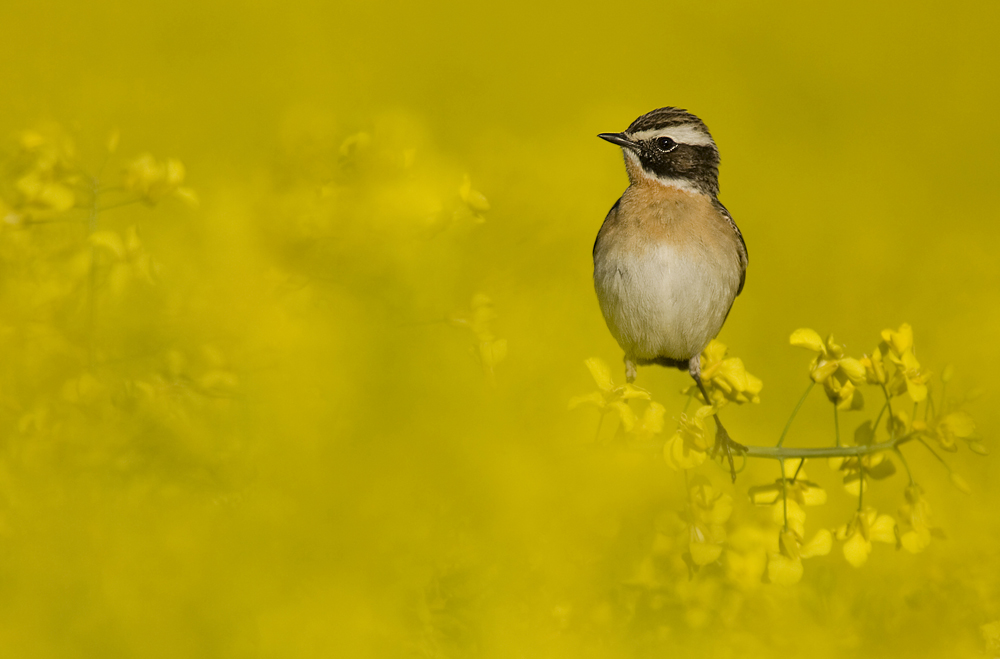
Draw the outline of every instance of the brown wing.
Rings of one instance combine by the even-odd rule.
[[[601,228],[603,228],[612,218],[616,213],[621,201],[620,197],[611,208],[606,216]],[[601,231],[600,233],[600,229],[596,238],[592,251],[592,255],[596,255],[596,251],[598,240],[599,242]],[[731,218],[729,222],[732,222]]]
[[[741,268],[741,275],[737,295],[741,293],[743,289],[745,281],[748,262],[748,253],[744,239],[740,230],[729,212],[725,207],[717,198],[713,200],[715,206],[725,218],[735,233],[739,241],[739,252],[738,256]]]

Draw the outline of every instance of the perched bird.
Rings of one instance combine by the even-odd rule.
[[[709,398],[700,375],[700,353],[721,329],[736,297],[743,289],[748,256],[741,232],[718,197],[719,152],[703,120],[679,108],[664,107],[640,116],[622,133],[604,133],[597,136],[621,147],[630,184],[606,216],[593,248],[595,286],[600,308],[612,334],[625,352],[626,380],[633,382],[637,366],[655,364],[687,370],[708,402]],[[732,451],[742,452],[746,448],[731,440],[716,415],[716,453],[726,454],[735,481]]]

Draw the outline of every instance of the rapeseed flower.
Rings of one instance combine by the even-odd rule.
[[[858,359],[844,356],[844,347],[836,343],[831,335],[824,341],[816,331],[806,328],[801,328],[792,333],[790,340],[791,345],[808,349],[817,353],[810,366],[810,377],[818,384],[822,384],[830,401],[837,405],[838,410],[856,410],[863,408],[863,398],[856,386],[866,380],[866,368]]]
[[[734,402],[740,404],[748,402],[759,403],[762,381],[747,371],[741,359],[736,357],[726,357],[728,346],[717,340],[712,340],[701,353],[701,378],[711,400],[706,401],[696,385],[692,385],[685,390],[688,395],[695,394],[702,402],[718,407],[728,402]]]
[[[585,364],[598,387],[598,391],[572,398],[569,402],[569,409],[574,409],[581,405],[592,405],[601,411],[602,417],[608,413],[615,413],[619,418],[623,428],[627,431],[631,431],[636,423],[636,415],[626,401],[633,399],[642,399],[647,400],[651,398],[648,392],[629,383],[621,385],[615,385],[611,377],[611,372],[606,362],[596,357],[585,360]]]

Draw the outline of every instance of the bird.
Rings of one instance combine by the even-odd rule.
[[[677,107],[661,107],[640,116],[623,132],[598,134],[600,138],[621,147],[630,184],[609,211],[599,231],[593,249],[594,283],[599,305],[608,328],[624,352],[627,383],[636,380],[637,367],[654,364],[688,371],[707,402],[711,402],[701,377],[700,354],[721,329],[745,282],[748,254],[742,234],[726,207],[719,200],[719,151],[705,123],[695,115]],[[726,455],[734,482],[736,475],[732,454],[745,452],[747,448],[731,439],[716,414],[715,455]]]

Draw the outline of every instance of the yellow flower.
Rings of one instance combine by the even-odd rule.
[[[790,500],[795,500],[799,505],[809,506],[825,504],[827,497],[826,492],[816,483],[809,481],[804,469],[800,469],[801,459],[792,459],[784,461],[784,469],[785,481],[783,486],[781,477],[771,484],[751,487],[748,492],[751,502],[757,505],[772,505],[781,500],[783,488]]]
[[[919,420],[910,421],[909,415],[904,411],[894,411],[892,422],[896,436],[902,436],[910,432],[915,433],[918,437],[935,442],[945,451],[954,452],[958,450],[957,440],[961,439],[967,442],[972,451],[982,454],[986,452],[985,447],[975,437],[976,424],[972,417],[962,409],[928,419],[927,421]]]
[[[882,354],[880,349],[876,348],[871,356],[866,355],[862,357],[860,361],[865,368],[866,380],[869,384],[874,384],[885,385],[887,382],[887,378]]]
[[[902,548],[912,553],[918,553],[922,551],[929,545],[932,535],[939,535],[941,531],[930,526],[930,506],[923,497],[923,490],[917,484],[912,484],[905,489],[905,503],[901,506],[899,511],[901,524],[906,530],[901,529],[899,540]]]
[[[801,579],[803,572],[802,559],[827,555],[832,547],[832,535],[828,529],[821,529],[807,542],[803,542],[802,536],[793,531],[780,531],[778,541],[779,551],[769,553],[767,569],[768,579],[771,583],[783,585],[793,585]]]
[[[806,328],[801,328],[792,333],[790,340],[791,345],[808,349],[817,353],[810,366],[810,375],[814,382],[823,385],[829,399],[841,410],[858,410],[863,406],[863,398],[856,385],[866,381],[866,368],[859,360],[844,356],[843,346],[835,343],[831,335],[824,341],[816,331]]]
[[[573,409],[581,405],[588,404],[597,407],[604,414],[611,412],[617,413],[625,430],[632,430],[636,422],[636,417],[626,401],[637,398],[647,400],[651,398],[649,393],[631,384],[615,385],[611,378],[610,369],[604,361],[598,358],[589,358],[584,362],[598,387],[598,391],[582,396],[573,397],[569,402],[569,409]]]
[[[927,388],[926,384],[931,374],[922,372],[919,364],[913,352],[913,331],[909,324],[903,323],[898,330],[884,329],[881,334],[883,341],[882,345],[886,350],[886,357],[895,365],[896,369],[888,384],[888,391],[894,396],[901,395],[905,390],[914,402],[920,402],[926,399],[927,393]]]
[[[740,404],[748,402],[760,403],[759,395],[762,388],[762,381],[748,372],[740,358],[732,357],[726,358],[727,346],[718,340],[712,340],[701,353],[701,378],[711,400],[706,402],[695,384],[691,386],[684,393],[697,395],[702,402],[719,406],[728,401]]]
[[[182,187],[186,172],[182,163],[178,160],[170,158],[163,161],[159,161],[149,154],[143,154],[131,162],[126,169],[124,183],[126,189],[138,194],[143,201],[152,206],[171,195],[188,202],[195,203],[196,199],[194,192],[187,188]]]
[[[714,439],[709,436],[705,421],[714,414],[715,410],[713,406],[701,406],[692,416],[682,415],[678,429],[666,443],[663,450],[665,460],[670,467],[677,471],[697,467],[705,461],[708,449],[714,446]]]
[[[733,501],[730,495],[716,491],[707,480],[702,477],[695,479],[689,491],[689,500],[690,504],[687,529],[691,561],[697,566],[704,566],[717,560],[722,553],[724,542],[726,538],[725,523],[729,518],[733,509]]]
[[[664,423],[665,409],[663,405],[651,401],[647,407],[641,419],[639,419],[633,429],[634,434],[638,440],[650,441],[654,435],[663,431]]]
[[[846,560],[854,567],[861,567],[867,560],[872,548],[872,542],[876,541],[891,544],[896,544],[897,540],[896,522],[890,515],[884,514],[880,516],[874,508],[866,507],[864,511],[856,513],[850,522],[839,527],[836,531],[836,538],[844,542],[842,549]]]
[[[868,479],[880,480],[890,477],[895,473],[895,465],[885,452],[881,452],[858,457],[839,457],[829,458],[827,462],[831,470],[841,472],[845,490],[853,496],[859,496],[863,487],[866,492]],[[868,419],[856,429],[854,445],[870,445],[874,438],[874,431],[872,427],[872,422]],[[862,469],[864,474],[862,479]]]
[[[449,320],[452,325],[469,329],[476,337],[478,345],[477,356],[487,376],[492,378],[494,373],[494,367],[505,359],[507,352],[507,340],[495,336],[491,328],[492,321],[497,317],[490,297],[482,293],[476,293],[472,299],[470,313],[458,313],[451,316]]]

